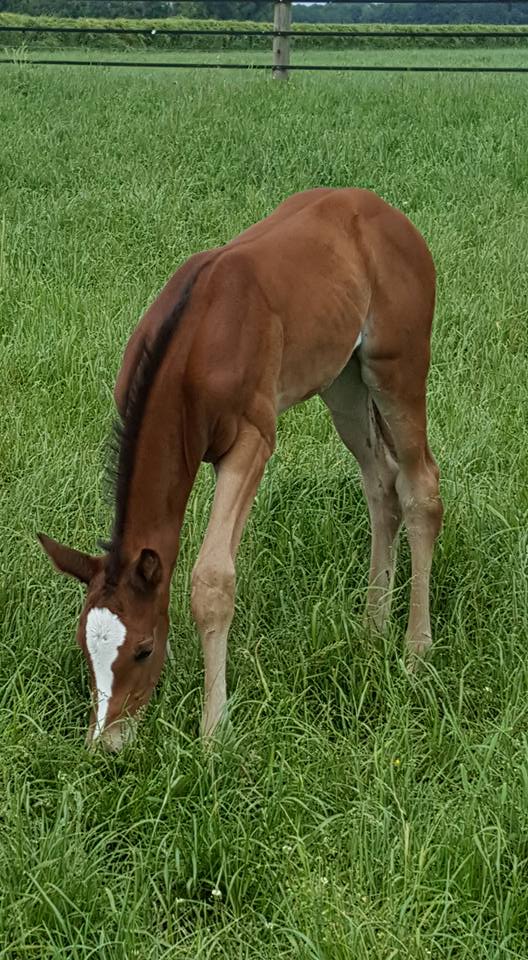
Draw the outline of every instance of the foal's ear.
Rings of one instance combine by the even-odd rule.
[[[144,548],[132,568],[131,575],[131,581],[133,586],[140,591],[148,591],[158,586],[162,578],[162,564],[159,556],[154,550]]]
[[[56,569],[75,578],[83,583],[88,584],[100,570],[102,565],[102,558],[94,557],[63,545],[43,534],[39,533],[37,537],[41,545],[52,561]]]

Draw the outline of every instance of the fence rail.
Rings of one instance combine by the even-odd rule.
[[[380,72],[415,73],[481,73],[504,74],[528,73],[528,67],[433,66],[381,65],[322,65],[310,64],[296,65],[288,64],[288,71]],[[37,58],[21,62],[32,64],[63,66],[90,66],[146,68],[165,68],[230,70],[269,71],[269,65],[253,63],[184,62],[178,61],[173,62],[96,60],[90,59],[80,60]],[[0,64],[21,63],[20,59],[0,58]]]
[[[285,37],[301,39],[305,37],[364,38],[378,37],[385,38],[395,37],[446,38],[471,38],[485,40],[491,38],[528,38],[528,25],[519,25],[518,30],[405,30],[361,30],[357,29],[337,30],[296,30],[252,29],[248,30],[228,29],[194,29],[111,27],[83,27],[26,25],[22,26],[0,25],[0,33],[63,33],[86,34],[141,35],[153,37],[160,36],[184,36],[269,37]],[[480,0],[471,0],[471,2],[480,2]],[[391,3],[395,0],[386,0]]]
[[[392,30],[330,29],[291,29],[292,0],[274,0],[274,29],[245,29],[148,27],[77,26],[28,24],[0,24],[0,34],[55,34],[98,35],[105,34],[129,36],[137,35],[152,39],[169,36],[180,37],[270,37],[273,45],[273,77],[286,80],[290,71],[387,72],[408,73],[467,73],[518,74],[528,73],[528,66],[464,66],[336,64],[291,64],[290,59],[290,40],[308,37],[327,37],[368,41],[373,38],[389,39],[393,37],[485,40],[490,39],[528,39],[528,26],[525,30],[521,24],[517,30],[426,30],[420,29],[410,30],[396,29]],[[82,59],[15,56],[1,57],[0,64],[21,64],[75,66],[127,67],[131,68],[269,70],[269,65],[252,63],[111,60],[90,58]],[[480,3],[498,3],[509,6],[515,3],[526,3],[528,0],[426,0],[427,3],[439,4],[456,2],[462,5]],[[409,0],[378,0],[383,3],[407,3]],[[351,0],[332,0],[333,3],[343,3]],[[159,0],[142,0],[144,2],[159,3]],[[112,2],[129,2],[129,0],[112,0]]]

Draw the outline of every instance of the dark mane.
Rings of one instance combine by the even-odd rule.
[[[130,484],[133,472],[138,439],[148,399],[155,379],[174,334],[186,308],[197,274],[196,272],[185,285],[176,304],[161,324],[154,342],[149,345],[144,344],[141,356],[129,387],[124,417],[114,422],[107,474],[108,485],[113,494],[115,512],[111,540],[101,546],[110,553],[106,574],[107,585],[115,584],[119,576],[121,564],[121,544],[125,528]]]

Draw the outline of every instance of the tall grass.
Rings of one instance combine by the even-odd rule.
[[[518,79],[296,78],[286,86],[251,77],[146,75],[52,69],[45,73],[23,67],[3,69],[0,91],[0,244],[2,429],[0,433],[1,552],[0,767],[0,958],[242,960],[524,960],[528,954],[527,547],[528,260],[526,88]],[[278,450],[266,474],[239,553],[237,614],[231,636],[229,674],[235,738],[207,758],[197,738],[202,676],[198,645],[188,612],[188,578],[211,505],[212,477],[204,469],[189,507],[172,601],[172,642],[175,653],[134,748],[117,758],[87,755],[83,747],[88,695],[85,667],[73,641],[82,590],[53,574],[34,541],[38,529],[90,551],[111,522],[101,494],[104,451],[113,413],[111,390],[125,343],[140,314],[177,264],[194,251],[223,241],[262,216],[290,192],[321,184],[370,186],[406,212],[429,239],[440,278],[429,402],[431,444],[441,465],[446,522],[434,563],[432,605],[436,650],[431,666],[417,679],[407,677],[401,661],[410,565],[402,544],[392,627],[384,643],[373,642],[360,627],[368,562],[368,523],[355,465],[334,434],[318,399],[282,418]]]

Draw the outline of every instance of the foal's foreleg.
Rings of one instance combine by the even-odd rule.
[[[267,461],[272,451],[256,427],[244,422],[232,447],[216,466],[217,482],[212,510],[206,534],[192,574],[191,608],[201,637],[205,672],[205,689],[202,732],[206,737],[211,734],[221,718],[226,702],[226,672],[227,638],[234,611],[235,581],[235,558],[242,532]]]

